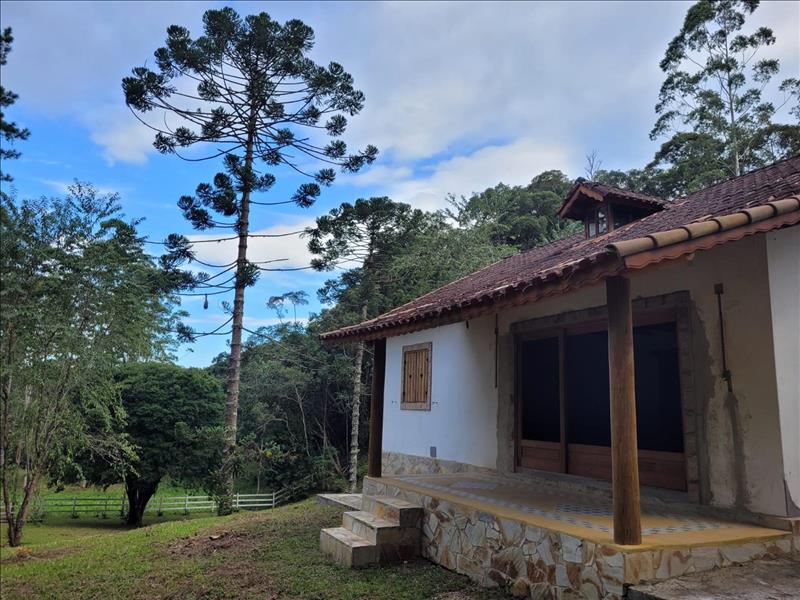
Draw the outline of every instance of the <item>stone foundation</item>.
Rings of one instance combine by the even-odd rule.
[[[699,572],[761,558],[791,554],[793,543],[788,531],[785,539],[730,545],[623,552],[618,547],[594,543],[561,533],[492,514],[385,483],[378,479],[364,478],[364,494],[394,496],[424,507],[422,555],[447,568],[466,575],[485,587],[506,587],[515,596],[523,598],[563,600],[570,598],[614,600],[622,598],[628,585],[649,581],[656,581],[694,572]]]
[[[493,469],[486,468],[459,462],[427,457],[394,452],[382,452],[382,472],[384,476],[403,475],[417,475],[463,473],[467,472],[486,473],[495,473]]]

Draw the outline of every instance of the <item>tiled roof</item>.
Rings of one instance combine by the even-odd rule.
[[[584,195],[598,201],[603,201],[611,199],[621,200],[655,210],[660,210],[666,206],[668,202],[660,198],[637,192],[620,188],[602,183],[590,181],[579,181],[568,192],[564,203],[559,211],[559,216],[564,217],[569,215],[571,206],[578,197]]]
[[[800,155],[702,190],[666,205],[665,209],[628,224],[596,238],[585,239],[582,233],[506,258],[368,321],[324,334],[323,339],[330,341],[393,335],[393,331],[415,324],[421,329],[446,314],[454,314],[470,306],[495,302],[503,297],[527,290],[546,281],[566,278],[588,267],[616,257],[615,245],[626,240],[634,240],[736,212],[800,193]]]

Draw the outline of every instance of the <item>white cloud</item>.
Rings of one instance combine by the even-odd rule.
[[[366,93],[365,111],[353,118],[346,140],[357,147],[374,142],[382,151],[381,165],[364,174],[358,182],[378,187],[419,171],[419,162],[473,154],[479,149],[502,140],[534,139],[566,148],[579,155],[597,147],[607,167],[631,168],[651,158],[655,145],[646,138],[655,118],[653,108],[663,75],[657,66],[670,39],[679,31],[689,2],[522,3],[502,2],[391,2],[383,3],[272,3],[265,7],[277,20],[298,17],[315,27],[317,43],[313,56],[321,62],[340,61],[354,76],[356,85]],[[3,2],[3,25],[13,25],[16,38],[13,53],[4,71],[4,83],[21,94],[20,104],[51,117],[72,116],[85,125],[109,162],[144,163],[152,150],[152,132],[135,121],[125,108],[119,81],[135,66],[152,59],[152,51],[164,42],[165,28],[172,23],[186,25],[196,36],[206,4],[174,2],[103,3]],[[763,52],[783,58],[783,76],[798,75],[800,3],[764,3],[749,20],[748,27],[765,24],[774,28],[779,43]],[[242,15],[265,9],[264,3],[242,3],[236,6]]]
[[[468,195],[473,192],[479,192],[500,182],[512,185],[527,184],[533,175],[548,169],[564,169],[575,172],[579,169],[580,160],[571,154],[568,148],[527,138],[522,138],[504,145],[488,145],[472,153],[440,161],[416,176],[410,175],[385,182],[389,194],[393,199],[409,203],[416,207],[431,210],[442,208],[446,205],[446,197],[448,193]]]
[[[380,164],[356,175],[344,175],[338,178],[338,182],[350,183],[360,186],[370,186],[374,185],[381,186],[385,186],[386,184],[411,177],[413,173],[412,169],[408,166],[389,166],[384,164]]]
[[[669,38],[677,29],[686,5],[671,3],[494,3],[386,3],[354,15],[353,36],[320,35],[320,55],[339,56],[367,97],[365,111],[353,120],[351,132],[358,143],[372,142],[399,160],[419,159],[458,149],[458,145],[529,135],[542,139],[562,139],[634,98],[652,98],[647,110],[652,110],[660,76],[657,63]],[[645,77],[628,75],[646,64]]]
[[[291,268],[306,267],[310,264],[311,256],[307,248],[307,240],[298,235],[289,235],[284,237],[251,237],[248,243],[248,259],[252,262],[281,259],[287,259],[277,263],[261,265],[268,268]],[[236,259],[238,247],[238,239],[230,239],[220,242],[204,242],[202,241],[231,236],[218,233],[207,235],[188,235],[188,239],[194,242],[193,249],[198,259],[211,264],[228,264]],[[282,223],[266,228],[252,231],[252,235],[275,235],[301,231],[315,223],[311,218],[287,223]]]
[[[91,129],[90,139],[103,148],[103,154],[107,162],[112,166],[116,161],[141,165],[146,162],[149,154],[153,149],[153,131],[143,125],[134,119],[128,110],[122,111],[110,111],[110,114],[103,116],[92,115],[89,125]],[[120,116],[119,112],[124,112],[124,116]]]

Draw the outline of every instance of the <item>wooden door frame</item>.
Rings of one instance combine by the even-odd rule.
[[[684,457],[684,471],[686,475],[686,491],[691,501],[699,501],[697,441],[692,380],[692,355],[690,311],[691,302],[688,290],[639,299],[632,301],[634,327],[673,321],[676,325],[679,387],[681,402]],[[563,336],[580,333],[607,330],[607,307],[603,305],[515,322],[510,325],[514,351],[514,461],[513,470],[522,472],[532,467],[521,467],[522,449],[521,427],[522,407],[521,380],[521,342],[550,337],[559,337],[560,386],[564,385],[563,381],[565,377],[563,357],[564,349]],[[564,390],[560,388],[561,396],[561,470],[558,475],[571,476],[567,472],[568,450],[566,424],[566,406]]]

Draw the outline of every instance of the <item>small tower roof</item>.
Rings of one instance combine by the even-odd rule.
[[[558,213],[561,218],[568,218],[582,220],[587,209],[601,203],[606,203],[610,201],[640,209],[645,215],[665,209],[666,201],[660,198],[625,189],[591,181],[582,181],[575,184],[567,195]]]

